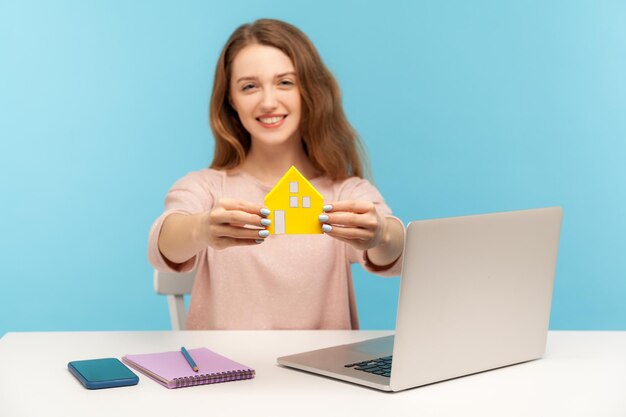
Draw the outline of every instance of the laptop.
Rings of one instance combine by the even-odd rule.
[[[391,336],[280,357],[278,364],[386,391],[399,391],[541,358],[545,350],[562,215],[561,207],[546,208],[409,222],[406,233],[395,334]]]

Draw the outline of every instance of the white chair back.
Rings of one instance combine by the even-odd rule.
[[[159,294],[168,296],[167,297],[172,330],[184,330],[187,316],[184,300],[184,295],[190,294],[192,289],[195,276],[195,270],[187,273],[179,273],[165,272],[154,270],[154,285],[155,291]]]

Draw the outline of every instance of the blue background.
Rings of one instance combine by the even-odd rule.
[[[310,36],[342,87],[346,112],[367,145],[377,185],[400,219],[409,220],[556,205],[564,207],[564,219],[550,327],[554,329],[626,329],[626,257],[624,253],[626,186],[626,3],[622,1],[422,2],[384,1],[373,7],[359,1],[231,1],[227,2],[77,1],[0,1],[0,162],[1,206],[0,335],[10,331],[169,329],[166,300],[154,294],[146,250],[149,225],[160,214],[166,191],[178,177],[209,165],[214,144],[206,118],[215,62],[226,39],[239,24],[266,16],[290,21]],[[399,280],[370,276],[355,266],[355,281],[362,328],[393,329]]]

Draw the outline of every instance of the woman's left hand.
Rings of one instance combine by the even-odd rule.
[[[388,241],[389,237],[387,231],[387,223],[383,217],[377,212],[373,203],[365,201],[348,201],[331,202],[324,206],[324,213],[319,216],[319,219],[322,224],[322,231],[326,234],[351,245],[360,250],[368,250]]]

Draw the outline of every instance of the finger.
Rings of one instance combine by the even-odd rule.
[[[324,233],[335,237],[352,240],[360,240],[364,241],[372,238],[374,234],[370,231],[364,229],[358,228],[344,227],[336,226],[332,226],[330,231]]]
[[[374,229],[378,226],[378,222],[376,216],[370,213],[364,214],[359,214],[351,212],[339,212],[337,213],[330,213],[324,214],[328,217],[326,221],[322,220],[325,218],[320,216],[320,220],[327,224],[370,229]]]
[[[324,212],[345,212],[366,213],[370,211],[374,210],[374,203],[369,201],[347,200],[341,201],[326,203],[324,207]],[[327,206],[331,207],[327,211]]]
[[[262,205],[253,203],[248,201],[235,199],[225,198],[220,199],[218,204],[222,206],[225,210],[237,210],[253,214],[261,214],[261,210],[265,208]]]
[[[242,226],[246,224],[258,226],[263,226],[262,220],[265,220],[262,216],[239,210],[229,210],[219,209],[213,211],[211,215],[213,223],[218,224],[226,224]]]
[[[269,234],[268,230],[247,229],[247,228],[236,227],[228,225],[215,225],[211,227],[213,236],[216,238],[223,238],[246,239],[254,240],[262,238],[266,238]]]

